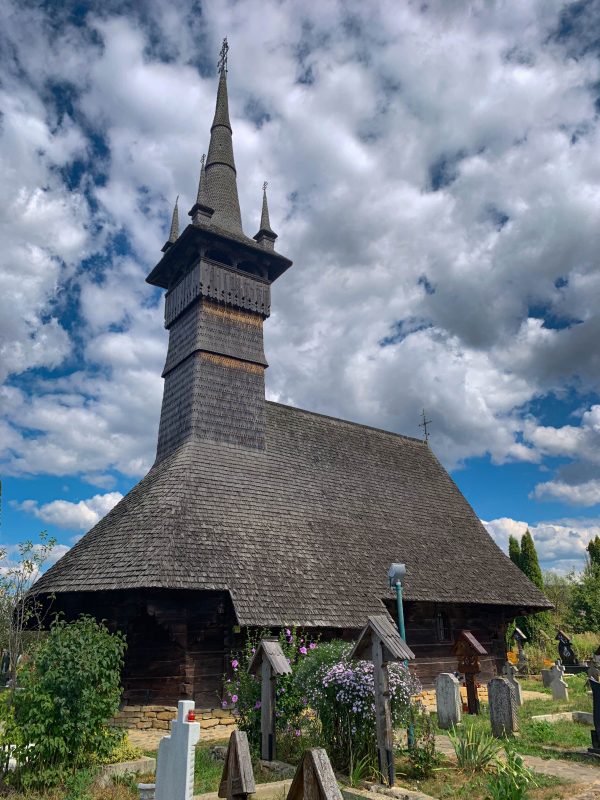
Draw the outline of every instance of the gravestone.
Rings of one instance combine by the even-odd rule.
[[[194,701],[185,700],[178,703],[177,718],[171,722],[171,733],[160,740],[157,762],[155,800],[191,800],[193,795],[194,777],[195,747],[200,737],[200,724],[194,721]]]
[[[517,668],[508,662],[506,662],[503,668],[503,675],[507,680],[513,689],[517,706],[519,707],[523,705],[523,701],[521,684],[517,679]]]
[[[503,677],[498,676],[491,679],[488,685],[489,710],[492,734],[496,739],[511,735],[518,731],[519,727],[516,702],[513,690],[508,680]]]
[[[379,771],[390,786],[394,786],[395,778],[394,752],[389,681],[388,662],[401,661],[405,662],[416,657],[401,637],[391,617],[387,614],[368,616],[368,622],[350,654],[350,658],[357,659],[372,660],[373,666],[378,760]]]
[[[564,679],[565,668],[561,663],[559,659],[550,670],[550,686],[552,693],[553,700],[557,700],[568,701],[568,686]]]
[[[552,680],[551,670],[549,668],[541,669],[541,675],[542,683],[544,688],[550,688]]]
[[[326,751],[320,747],[306,750],[294,777],[287,796],[287,800],[342,800],[342,795]]]
[[[435,687],[438,725],[441,729],[449,729],[461,722],[462,714],[462,703],[460,695],[460,684],[456,677],[450,673],[440,673],[435,680]]]
[[[516,626],[512,636],[518,648],[518,656],[517,667],[519,672],[524,672],[527,665],[527,657],[524,650],[524,644],[527,640],[527,636]]]
[[[588,664],[588,680],[593,679],[600,682],[600,657],[594,654]]]
[[[467,630],[462,630],[452,649],[453,654],[458,657],[458,671],[465,675],[465,683],[467,691],[468,714],[479,714],[479,703],[476,684],[476,676],[481,670],[479,659],[481,655],[487,655],[487,652],[472,633]]]
[[[580,666],[580,662],[570,639],[566,633],[559,629],[555,638],[558,642],[558,648],[559,658],[562,664],[566,666]]]
[[[248,796],[255,792],[255,784],[248,741],[246,733],[238,730],[232,732],[230,737],[221,780],[217,797],[229,800],[247,800]]]
[[[260,675],[261,679],[261,758],[266,761],[274,761],[276,757],[276,685],[277,677],[291,673],[291,667],[277,639],[267,638],[261,641],[249,666],[248,670],[251,674]]]
[[[593,720],[594,728],[591,733],[592,746],[589,748],[589,752],[600,755],[600,682],[592,678],[589,682],[592,691],[593,707]]]

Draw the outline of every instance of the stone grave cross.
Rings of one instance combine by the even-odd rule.
[[[387,614],[368,616],[368,621],[351,653],[349,658],[368,660],[373,663],[378,759],[379,771],[386,778],[389,785],[393,787],[395,780],[394,753],[389,681],[388,663],[415,659],[414,654],[401,637],[391,617]]]
[[[503,675],[507,680],[513,689],[516,703],[519,707],[523,705],[523,701],[521,684],[517,679],[517,668],[509,662],[506,662],[503,668]]]
[[[291,667],[278,641],[274,638],[262,639],[247,670],[252,674],[260,675],[261,679],[261,758],[266,761],[274,761],[276,756],[276,718],[275,713],[276,683],[277,677],[291,673]]]
[[[171,733],[161,739],[159,745],[157,763],[155,795],[156,800],[192,800],[194,783],[195,746],[200,738],[200,724],[194,721],[194,701],[184,700],[178,703],[177,718],[171,722]]]
[[[564,679],[565,667],[561,664],[560,660],[557,660],[550,670],[550,686],[552,693],[553,700],[561,700],[568,701],[568,686]]]
[[[462,630],[456,642],[453,647],[453,654],[457,656],[458,660],[458,671],[465,675],[465,683],[467,692],[468,714],[479,714],[479,703],[476,684],[476,676],[481,670],[479,658],[483,655],[487,655],[487,652],[472,633],[467,630]]]
[[[524,644],[527,640],[527,636],[516,626],[512,636],[513,640],[516,642],[518,650],[518,657],[517,666],[519,671],[523,671],[527,664],[527,657],[524,650]]]

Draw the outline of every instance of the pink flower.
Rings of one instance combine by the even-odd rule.
[[[260,709],[261,707],[261,701],[259,700],[257,700],[255,704],[255,709]]]
[[[301,731],[298,729],[296,729],[295,732],[295,736],[298,737],[301,735]]]
[[[234,670],[237,669],[239,663],[237,659],[234,659],[231,663],[232,666]]]
[[[308,652],[306,647],[304,646],[303,646],[299,648],[299,652],[304,655],[308,654],[306,653]]]
[[[233,694],[235,695],[232,695],[231,699],[234,704],[237,703],[238,699],[238,698],[237,694]]]
[[[221,705],[224,710],[227,706],[227,701],[223,700]]]
[[[291,630],[288,628],[286,628],[285,631],[286,636],[291,636]]]
[[[253,647],[251,650],[252,654],[255,654],[256,650],[257,649]]]
[[[316,643],[312,642],[311,642],[309,646],[310,649],[312,650],[316,648]]]

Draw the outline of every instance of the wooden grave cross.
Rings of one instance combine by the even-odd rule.
[[[386,614],[368,616],[367,625],[361,633],[350,655],[350,658],[370,660],[373,664],[377,741],[379,770],[390,786],[394,786],[395,778],[394,753],[388,666],[389,662],[407,661],[415,658],[414,654],[401,637],[391,617]]]
[[[278,641],[274,639],[262,639],[247,670],[252,674],[260,675],[261,679],[261,756],[263,760],[272,761],[276,759],[275,714],[276,680],[278,676],[286,675],[291,673],[291,667]]]
[[[238,730],[232,732],[230,737],[221,780],[217,797],[229,800],[247,800],[248,796],[255,792],[255,784],[248,741],[246,733]]]
[[[465,674],[465,682],[467,693],[468,714],[479,714],[479,703],[476,684],[475,677],[481,670],[479,658],[482,655],[487,655],[487,652],[472,633],[467,630],[462,630],[453,648],[453,654],[457,656],[458,660],[458,672]]]
[[[287,796],[287,800],[342,800],[342,795],[336,780],[328,755],[323,748],[314,748],[306,750],[294,777]]]

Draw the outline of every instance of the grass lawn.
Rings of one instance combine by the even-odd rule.
[[[397,761],[397,782],[403,787],[423,792],[441,800],[486,800],[490,796],[487,792],[487,783],[490,778],[488,774],[471,774],[458,770],[456,766],[446,761],[436,770],[431,778],[424,780],[416,781],[410,778],[410,764],[402,758]],[[573,785],[562,784],[558,779],[547,776],[537,776],[536,780],[538,787],[530,791],[529,796],[532,800],[546,800],[565,799],[571,797],[573,792]]]

